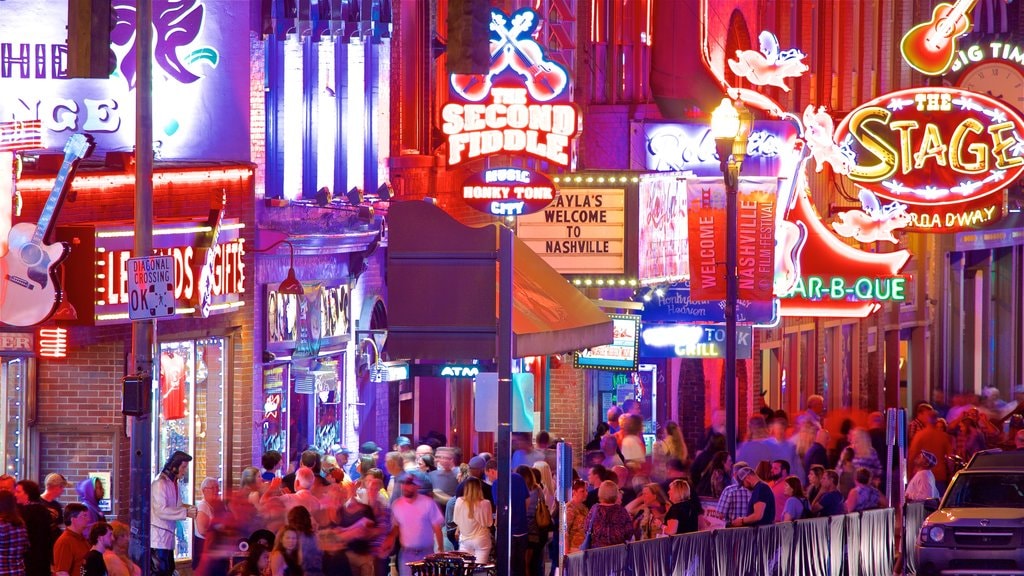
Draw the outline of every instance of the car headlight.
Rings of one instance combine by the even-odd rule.
[[[920,537],[922,543],[939,543],[943,541],[945,534],[943,525],[927,525],[922,527]]]

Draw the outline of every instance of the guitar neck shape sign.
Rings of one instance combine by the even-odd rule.
[[[195,261],[199,266],[194,276],[199,279],[195,293],[195,307],[200,316],[204,318],[209,316],[213,291],[214,270],[217,244],[226,205],[226,191],[212,194],[207,225],[211,228],[206,246],[198,246]]]
[[[63,294],[58,282],[56,269],[69,253],[69,246],[62,242],[46,244],[56,214],[72,181],[79,162],[89,154],[92,144],[90,138],[80,133],[71,136],[64,148],[64,160],[55,180],[53,187],[36,224],[18,223],[10,230],[8,238],[9,250],[0,263],[2,275],[0,279],[0,322],[14,326],[33,326],[46,321],[53,315],[62,300]]]
[[[978,0],[957,0],[954,4],[944,3],[937,5],[930,20],[914,27],[905,34],[900,45],[904,59],[913,68],[927,75],[940,75],[946,72],[952,63],[956,49],[957,38],[968,32],[971,26],[969,15]]]

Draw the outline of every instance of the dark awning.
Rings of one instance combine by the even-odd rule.
[[[497,325],[498,265],[498,227],[494,224],[477,228],[462,225],[439,208],[426,202],[397,202],[389,208],[388,275],[388,300],[389,314],[387,348],[391,357],[443,359],[487,359],[495,357]],[[519,357],[567,352],[612,342],[612,320],[523,243],[516,240],[514,251],[513,296],[513,356]]]

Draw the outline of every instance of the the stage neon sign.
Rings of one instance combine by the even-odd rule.
[[[502,10],[493,9],[491,13],[490,68],[488,74],[451,74],[450,87],[453,99],[442,108],[442,131],[448,139],[448,164],[452,166],[470,160],[500,153],[525,154],[562,166],[570,166],[570,141],[579,132],[580,118],[577,108],[569,101],[570,82],[564,67],[548,59],[544,51],[532,38],[538,22],[537,14],[531,9],[520,9],[509,18]]]
[[[987,210],[1000,203],[991,199],[986,206],[972,206],[968,209],[982,211],[946,220],[945,213],[965,212],[963,204],[975,202],[1007,187],[1024,172],[1024,119],[1010,107],[990,97],[953,88],[918,88],[890,93],[867,103],[850,113],[837,128],[836,139],[854,161],[848,177],[880,197],[907,204],[913,222],[907,229],[918,231],[950,231],[993,221],[1002,215]]]

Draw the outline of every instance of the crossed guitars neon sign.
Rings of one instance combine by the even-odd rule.
[[[448,137],[448,164],[453,165],[476,158],[499,153],[525,153],[562,166],[569,166],[569,143],[579,130],[579,115],[575,106],[568,101],[569,75],[564,67],[548,59],[545,52],[532,36],[537,27],[538,17],[531,8],[517,10],[510,18],[502,10],[492,9],[490,27],[490,68],[486,74],[451,74],[449,84],[454,99],[442,108],[442,130]]]

